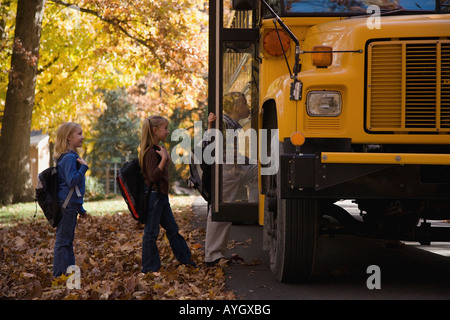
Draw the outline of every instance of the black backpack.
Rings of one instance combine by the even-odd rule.
[[[38,182],[37,187],[35,190],[35,200],[39,205],[51,226],[55,228],[58,224],[62,217],[62,212],[66,207],[72,195],[74,188],[71,189],[61,208],[58,199],[58,173],[57,166],[52,166],[42,171],[38,176]],[[59,163],[65,154],[62,154],[58,160]],[[34,216],[36,216],[36,212]]]
[[[195,163],[194,159],[195,149],[192,149],[191,156],[189,165],[190,171],[190,175],[188,179],[188,185],[192,186],[199,191],[204,200],[210,203],[211,199],[211,177],[212,165],[207,163],[203,162],[199,164]],[[194,148],[202,148],[198,146]]]
[[[148,189],[146,190],[144,181],[139,164],[138,159],[134,159],[125,163],[120,169],[116,178],[117,184],[133,218],[141,223],[145,223],[146,219],[147,205],[149,197],[149,193]]]

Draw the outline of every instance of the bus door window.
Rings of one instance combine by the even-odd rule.
[[[220,130],[222,141],[215,141],[215,151],[220,150],[218,144],[222,144],[220,159],[216,156],[216,161],[212,173],[212,199],[211,204],[213,221],[257,221],[259,192],[258,194],[257,135],[258,98],[257,85],[258,78],[257,41],[260,33],[256,27],[258,12],[254,11],[237,11],[232,9],[232,0],[223,0],[211,3],[210,10],[216,14],[211,18],[210,32],[212,59],[210,59],[210,74],[211,82],[209,94],[209,112],[216,114],[215,128]]]
[[[222,184],[222,199],[223,203],[236,202],[249,202],[254,203],[258,202],[257,132],[257,121],[256,117],[258,108],[256,86],[253,73],[254,67],[254,43],[225,42],[222,55],[223,67],[222,130],[224,145],[223,149]]]

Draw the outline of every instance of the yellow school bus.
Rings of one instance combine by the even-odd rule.
[[[224,164],[218,162],[213,166],[212,199],[211,204],[213,219],[217,221],[256,221],[264,226],[264,244],[269,251],[271,268],[276,278],[282,282],[303,281],[311,276],[314,266],[318,237],[326,229],[322,222],[325,216],[334,217],[347,230],[366,236],[415,241],[425,244],[435,241],[450,241],[449,228],[433,228],[428,221],[450,217],[450,1],[440,0],[353,0],[221,0],[210,2],[209,110],[219,115],[217,128],[223,128],[224,97],[233,92],[244,93],[251,116],[237,119],[243,130],[254,130],[256,137],[248,134],[246,145],[258,145],[258,155],[253,164],[258,166],[258,182],[259,202],[249,202],[249,183],[235,184],[241,193],[230,200]],[[340,200],[352,200],[359,208],[362,217],[357,219],[335,203]]]

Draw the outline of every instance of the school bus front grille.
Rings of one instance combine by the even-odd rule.
[[[400,133],[443,132],[450,132],[450,40],[434,40],[412,41],[406,40],[404,41],[391,41],[373,42],[368,46],[367,99],[366,103],[367,109],[367,129],[374,132],[387,131],[392,131]]]
[[[337,131],[341,129],[341,125],[340,118],[336,118],[332,117],[331,118],[323,117],[315,117],[317,118],[308,117],[306,120],[306,126],[309,132],[326,132],[330,131],[333,132]]]

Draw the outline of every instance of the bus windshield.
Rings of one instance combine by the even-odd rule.
[[[436,0],[357,0],[284,0],[284,11],[289,14],[316,13],[338,13],[351,14],[366,13],[367,9],[370,5],[376,5],[383,11],[399,10],[404,11],[436,11]]]

